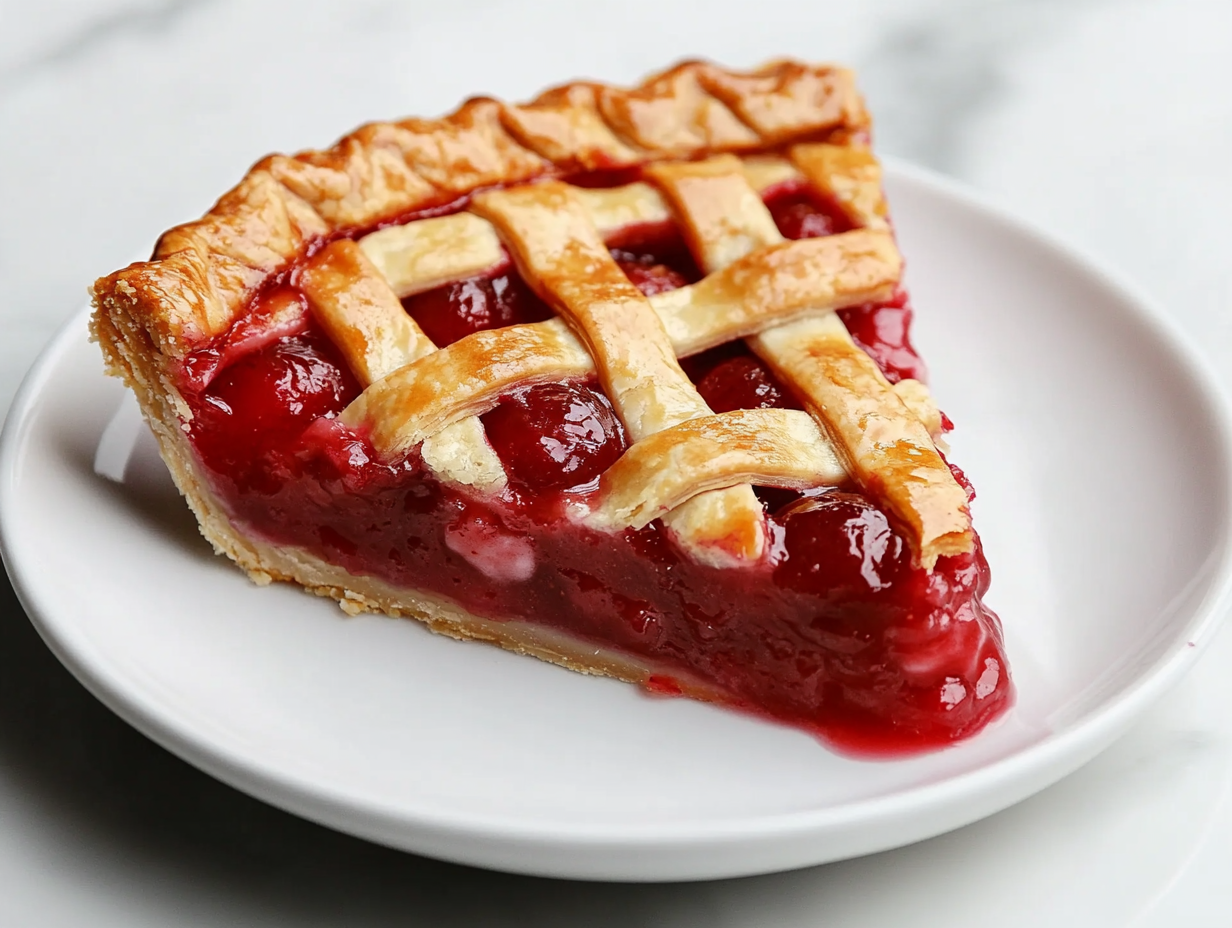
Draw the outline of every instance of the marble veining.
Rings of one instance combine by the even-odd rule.
[[[31,43],[34,47],[26,56],[11,48],[4,57],[11,59],[0,71],[0,95],[11,86],[36,78],[40,73],[74,61],[119,36],[133,35],[155,40],[166,34],[170,26],[178,21],[190,10],[211,4],[212,0],[171,0],[167,2],[147,5],[103,7],[93,16],[84,17],[53,33],[46,45]]]

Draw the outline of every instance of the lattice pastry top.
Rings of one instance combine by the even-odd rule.
[[[392,459],[418,446],[425,462],[444,479],[487,493],[500,491],[506,477],[478,418],[510,390],[534,382],[596,376],[634,443],[602,476],[598,494],[574,507],[573,518],[612,531],[661,518],[685,550],[702,562],[731,567],[759,561],[767,544],[763,510],[749,485],[806,488],[854,481],[898,520],[924,566],[973,546],[966,494],[935,447],[941,420],[921,383],[891,383],[852,339],[833,310],[891,296],[902,265],[886,216],[878,164],[866,147],[867,119],[846,70],[780,61],[746,75],[690,62],[627,91],[583,83],[567,85],[521,107],[474,99],[443,120],[367,125],[328,152],[266,159],[203,220],[165,234],[152,260],[98,281],[96,326],[105,345],[133,344],[106,330],[128,327],[167,360],[167,388],[174,393],[175,363],[195,346],[227,330],[258,288],[287,271],[364,389],[339,417],[345,426],[366,432],[378,454]],[[401,299],[511,262],[558,318],[478,332],[439,350],[401,307]],[[683,371],[677,358],[736,339],[745,342],[804,401],[805,411],[768,408],[713,414]],[[705,277],[693,285],[647,297],[629,281],[607,246],[632,226],[676,222]],[[779,183],[803,180],[840,205],[854,229],[822,238],[784,241],[760,194]],[[573,186],[567,181],[575,172],[638,168],[638,180],[610,187]],[[274,312],[266,323],[273,328],[289,321]]]

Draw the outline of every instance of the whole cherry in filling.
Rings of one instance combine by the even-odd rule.
[[[864,497],[856,494],[835,491],[790,506],[778,515],[789,529],[785,539],[787,556],[776,569],[776,582],[785,587],[817,596],[831,603],[855,603],[863,607],[871,604],[891,590],[901,574],[911,568],[911,552],[905,540],[894,530],[885,514]]]
[[[620,457],[627,445],[623,428],[608,398],[591,383],[550,383],[525,388],[503,399],[497,407],[482,417],[488,438],[504,464],[510,483],[520,489],[536,495],[592,483]]]
[[[276,488],[279,478],[294,464],[287,459],[300,436],[316,419],[337,413],[360,392],[359,386],[327,338],[315,330],[279,339],[264,349],[246,355],[219,372],[197,404],[191,433],[199,451],[214,468],[245,489],[258,490]]]
[[[515,272],[510,271],[488,277],[482,276],[458,281],[403,299],[403,305],[429,338],[439,347],[444,347],[475,332],[518,324],[542,321],[552,317],[553,313]]]
[[[764,363],[739,342],[734,342],[686,360],[682,365],[694,381],[699,393],[713,411],[719,413],[740,409],[777,408],[801,408],[800,404],[789,388],[780,382]]]
[[[642,252],[623,249],[612,249],[612,256],[630,281],[647,297],[682,287],[697,279],[696,271],[687,255],[678,250],[662,252]]]
[[[787,239],[798,239],[824,236],[849,231],[853,226],[838,204],[828,200],[806,186],[786,184],[768,193],[766,204],[781,234]]]

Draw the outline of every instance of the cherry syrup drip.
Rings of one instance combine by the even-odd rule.
[[[1009,706],[1012,694],[996,617],[979,602],[990,576],[981,550],[941,560],[931,573],[914,566],[906,540],[880,509],[863,496],[845,491],[794,492],[757,488],[768,513],[772,553],[762,565],[737,571],[707,567],[682,554],[659,523],[614,535],[591,530],[563,516],[568,502],[594,492],[600,476],[627,448],[628,438],[613,406],[594,381],[540,384],[516,390],[482,417],[488,438],[505,466],[509,486],[498,499],[441,483],[414,452],[402,461],[382,462],[364,436],[345,429],[335,418],[360,391],[333,345],[296,306],[294,290],[255,306],[254,313],[276,313],[284,328],[268,332],[268,315],[194,353],[185,364],[182,390],[194,414],[188,435],[232,519],[273,542],[302,547],[351,572],[449,598],[473,613],[558,627],[652,661],[659,669],[647,686],[659,695],[677,695],[697,681],[732,705],[813,731],[840,750],[865,756],[894,756],[941,746],[977,731]],[[486,329],[547,319],[553,313],[510,267],[408,298],[403,306],[439,347]],[[681,361],[711,409],[800,408],[799,400],[739,341]],[[649,296],[695,282],[701,275],[673,230],[647,226],[614,243],[613,256],[633,283]],[[843,311],[853,335],[893,381],[925,371],[908,338],[911,311],[902,293],[888,302]],[[831,234],[847,229],[842,212],[799,189],[785,188],[767,199],[772,214],[786,237]]]

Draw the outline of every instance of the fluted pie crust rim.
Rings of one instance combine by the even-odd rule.
[[[322,240],[437,206],[445,207],[482,188],[597,170],[617,170],[669,159],[696,158],[715,153],[764,151],[824,133],[864,133],[870,124],[850,69],[779,59],[750,72],[737,72],[699,61],[683,62],[629,90],[581,80],[550,89],[528,104],[512,106],[487,97],[471,98],[450,114],[434,120],[414,119],[366,124],[325,150],[264,157],[200,219],[173,228],[161,236],[151,258],[99,279],[91,289],[97,311],[92,324],[105,346],[124,334],[102,331],[127,322],[138,327],[148,345],[166,358],[181,358],[198,344],[228,328],[259,287]]]

